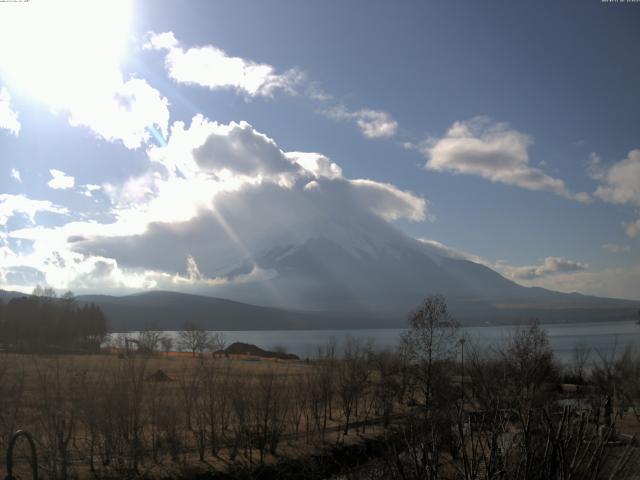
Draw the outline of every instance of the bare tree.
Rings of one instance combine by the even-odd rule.
[[[513,392],[524,412],[535,404],[541,404],[548,400],[550,392],[548,388],[542,388],[557,379],[557,370],[554,360],[553,352],[550,346],[547,334],[538,323],[534,322],[528,327],[519,327],[513,332],[501,354],[503,358],[507,381],[513,388]]]
[[[591,355],[591,349],[588,345],[583,342],[580,342],[575,345],[572,351],[572,366],[573,374],[578,381],[583,382],[585,375],[585,368],[588,362]]]
[[[183,402],[182,410],[184,414],[185,424],[187,431],[193,436],[197,449],[200,461],[204,461],[207,435],[207,427],[206,412],[203,391],[203,365],[199,362],[194,368],[193,365],[184,365],[182,370],[178,378]]]
[[[375,402],[375,407],[377,414],[382,416],[383,420],[383,425],[385,428],[389,425],[395,402],[400,396],[401,384],[401,361],[399,357],[395,352],[388,350],[383,350],[373,354],[372,359],[373,367],[377,374],[377,380],[373,386],[373,394]]]
[[[344,348],[343,357],[338,370],[337,381],[337,392],[340,400],[345,422],[344,427],[344,435],[348,434],[352,413],[357,414],[357,409],[359,401],[369,379],[370,371],[368,359],[369,361],[371,346],[352,337],[347,337]]]
[[[457,324],[449,313],[445,298],[441,295],[430,295],[424,301],[421,306],[412,313],[409,318],[409,329],[402,337],[402,341],[412,362],[417,365],[416,378],[424,396],[426,408],[431,400],[435,374],[435,363],[450,359],[455,352],[456,344]]]
[[[139,351],[146,354],[153,354],[158,348],[163,337],[163,334],[155,323],[149,323],[138,333],[138,337],[137,339]]]
[[[319,389],[322,413],[322,422],[319,426],[322,440],[324,441],[324,437],[327,427],[328,420],[332,419],[333,407],[333,400],[335,393],[337,363],[336,354],[336,344],[335,339],[331,339],[327,344],[318,348],[318,360],[315,364],[317,375],[315,379],[318,385]]]
[[[286,424],[285,422],[287,410],[286,392],[283,382],[276,376],[271,369],[267,373],[260,376],[255,387],[254,406],[252,410],[254,415],[253,420],[253,437],[259,452],[260,458],[260,464],[264,464],[264,457],[267,450],[272,454],[275,454],[278,445]]]
[[[299,437],[300,427],[303,417],[309,409],[309,394],[306,385],[306,377],[303,375],[295,375],[290,378],[287,387],[288,394],[290,398],[290,405],[288,418],[291,427],[291,431],[295,436],[296,441]]]
[[[178,332],[178,345],[183,349],[192,352],[192,356],[195,357],[197,353],[202,353],[208,349],[215,351],[223,349],[225,344],[224,335],[220,332],[213,333],[208,331],[196,324],[187,322],[184,326],[182,330]]]
[[[160,343],[162,347],[162,349],[165,353],[166,356],[168,356],[172,349],[174,344],[174,341],[172,337],[168,335],[165,335],[160,338]]]
[[[210,452],[212,456],[216,456],[222,445],[224,435],[229,427],[229,420],[231,412],[231,407],[229,398],[230,378],[230,371],[229,366],[221,372],[216,366],[215,362],[209,361],[203,367],[202,379],[203,387],[203,408],[206,421],[208,425],[208,440]]]
[[[209,347],[212,352],[220,351],[225,349],[226,343],[226,339],[223,332],[209,332],[210,334]]]

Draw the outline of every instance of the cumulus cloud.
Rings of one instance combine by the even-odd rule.
[[[347,120],[355,122],[358,128],[363,135],[368,138],[388,138],[392,137],[397,133],[398,123],[387,112],[368,109],[363,109],[351,111],[342,105],[321,111],[327,117],[338,120]]]
[[[24,195],[0,194],[0,226],[5,225],[10,218],[17,214],[23,214],[33,223],[36,214],[40,212],[47,212],[59,214],[65,214],[69,212],[65,207],[58,206],[47,200],[37,200],[31,199]]]
[[[193,150],[194,157],[199,167],[205,170],[219,171],[226,169],[238,174],[255,176],[260,175],[270,175],[296,171],[298,167],[294,162],[290,161],[278,147],[274,141],[265,135],[255,131],[252,126],[245,122],[233,123],[213,129],[204,144]]]
[[[317,188],[305,188],[309,183],[301,176],[291,187],[269,182],[245,185],[239,190],[217,193],[209,205],[200,204],[190,218],[178,221],[158,221],[150,224],[143,231],[125,236],[90,236],[73,243],[73,250],[89,255],[98,254],[117,259],[118,263],[128,268],[151,269],[185,274],[185,259],[189,254],[195,259],[201,273],[210,279],[231,276],[238,265],[255,262],[255,256],[265,254],[273,247],[293,244],[310,238],[348,236],[363,230],[389,228],[384,218],[407,216],[413,219],[422,218],[425,212],[415,211],[423,206],[409,204],[401,191],[379,187],[375,182],[361,184],[356,187],[346,179],[317,179]]]
[[[11,177],[12,178],[20,183],[22,183],[22,179],[21,176],[20,171],[12,167],[10,175]]]
[[[592,179],[598,180],[599,184],[593,195],[605,202],[620,205],[627,205],[633,207],[640,207],[640,149],[634,149],[629,152],[626,158],[608,166],[604,165],[598,154],[592,153],[588,165],[588,173]],[[640,235],[640,219],[622,223],[625,233],[632,238]]]
[[[198,114],[189,125],[175,121],[166,144],[148,149],[151,167],[147,173],[129,179],[121,184],[103,184],[102,189],[113,206],[111,224],[92,221],[73,221],[57,227],[34,226],[8,232],[10,238],[32,242],[32,253],[15,257],[10,265],[40,268],[48,283],[59,288],[92,289],[102,285],[111,290],[148,287],[176,289],[202,288],[269,279],[276,274],[255,261],[271,247],[328,235],[341,239],[374,229],[392,229],[388,221],[398,219],[421,221],[429,218],[428,201],[396,186],[367,179],[345,178],[339,165],[320,153],[283,151],[273,140],[246,123],[218,124]]]
[[[291,160],[298,164],[311,173],[317,178],[323,177],[331,179],[340,178],[342,177],[342,171],[341,167],[322,154],[309,152],[288,152],[284,154]]]
[[[640,149],[636,149],[629,152],[626,158],[614,164],[607,168],[602,168],[599,178],[603,181],[597,188],[594,195],[606,202],[616,204],[626,204],[636,206],[640,206]]]
[[[430,170],[472,175],[476,175],[492,181],[516,186],[530,190],[537,190],[549,191],[562,196],[585,203],[590,201],[589,195],[584,192],[575,194],[569,191],[563,180],[549,176],[538,168],[532,167],[529,162],[529,148],[534,141],[531,137],[512,128],[507,123],[494,123],[485,117],[477,117],[467,121],[459,121],[454,123],[443,137],[430,140],[422,151],[427,158],[425,167]]]
[[[72,176],[66,174],[62,171],[55,169],[50,169],[49,171],[52,177],[52,178],[47,184],[50,188],[55,189],[61,189],[61,190],[73,188],[75,184],[75,178]]]
[[[291,69],[278,74],[274,66],[258,63],[238,57],[232,57],[222,50],[210,45],[183,49],[172,32],[165,32],[158,34],[151,32],[148,36],[143,48],[166,51],[165,66],[170,78],[179,83],[198,85],[211,89],[232,88],[250,97],[261,96],[272,96],[277,89],[294,93],[294,88],[303,78],[303,73],[296,69]]]
[[[587,264],[561,257],[546,257],[541,265],[514,267],[505,269],[505,273],[511,278],[521,280],[530,280],[560,273],[566,273],[583,271],[589,268]]]
[[[11,102],[11,97],[9,91],[3,86],[0,90],[0,129],[4,129],[17,136],[19,134],[21,126],[18,118],[18,114],[12,109]]]

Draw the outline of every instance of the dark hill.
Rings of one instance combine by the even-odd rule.
[[[320,329],[325,328],[344,328],[345,317],[335,314],[314,313],[259,306],[212,297],[162,291],[153,291],[120,297],[104,295],[78,295],[78,301],[85,303],[94,303],[101,308],[109,320],[113,331],[139,330],[152,323],[162,330],[180,330],[186,321],[195,323],[208,330],[278,330],[310,328]],[[352,325],[357,324],[365,326],[366,319],[352,315],[345,319]],[[373,321],[371,326],[381,326],[382,323]]]
[[[265,350],[255,345],[241,342],[236,342],[228,346],[223,352],[230,355],[246,355],[267,358],[275,358],[285,360],[298,360],[299,358],[297,355]]]

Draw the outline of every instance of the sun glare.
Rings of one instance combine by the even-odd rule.
[[[28,98],[44,102],[54,108],[63,108],[88,100],[97,88],[113,90],[121,82],[119,64],[126,51],[132,12],[132,2],[125,0],[32,0],[27,3],[5,3],[0,20],[0,78],[11,90]]]

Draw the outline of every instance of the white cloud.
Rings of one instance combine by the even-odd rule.
[[[166,52],[165,67],[170,78],[179,83],[205,87],[213,90],[220,89],[232,89],[249,97],[265,96],[270,98],[277,90],[296,96],[300,91],[312,101],[325,104],[333,100],[333,96],[324,92],[316,82],[309,80],[301,70],[294,68],[278,73],[274,66],[238,57],[232,57],[222,50],[212,45],[200,46],[184,49],[172,32],[155,33],[150,31],[142,48]],[[354,122],[363,135],[368,138],[391,138],[397,133],[398,124],[389,113],[366,108],[352,111],[340,104],[320,111],[324,116],[337,120],[345,120]]]
[[[34,200],[29,198],[24,195],[0,194],[0,225],[6,225],[8,219],[17,214],[22,214],[27,216],[32,223],[37,212],[47,212],[61,214],[69,213],[67,209],[63,207],[55,205],[49,201],[45,200]]]
[[[630,238],[634,238],[640,235],[640,219],[637,220],[623,223],[623,227],[625,232]]]
[[[86,184],[81,187],[82,189],[82,194],[87,197],[92,197],[94,192],[101,190],[103,188],[99,185],[91,184]]]
[[[327,117],[338,120],[347,120],[354,121],[361,132],[366,138],[388,138],[392,137],[397,133],[398,123],[386,112],[368,109],[362,109],[354,111],[350,111],[345,107],[342,105],[321,111]]]
[[[155,126],[165,135],[169,120],[168,101],[143,79],[126,77],[120,67],[121,60],[128,48],[132,2],[121,0],[106,2],[75,0],[56,2],[31,2],[28,8],[11,8],[0,17],[0,69],[8,84],[32,100],[41,102],[50,107],[53,112],[65,114],[71,125],[86,127],[101,138],[113,142],[121,142],[128,148],[138,148],[151,138],[148,128]]]
[[[202,275],[208,278],[228,277],[240,265],[254,261],[254,254],[266,253],[272,248],[316,237],[343,235],[356,235],[362,230],[390,228],[384,219],[405,217],[416,220],[426,217],[423,201],[412,198],[408,193],[369,181],[353,183],[345,179],[315,179],[316,188],[308,188],[310,178],[303,175],[296,178],[292,185],[286,186],[268,181],[253,184],[248,183],[236,190],[218,191],[207,204],[197,191],[190,192],[191,183],[179,189],[178,208],[174,211],[169,208],[155,210],[153,206],[139,205],[135,211],[148,210],[158,211],[157,221],[141,224],[130,220],[131,229],[126,233],[122,227],[115,237],[117,227],[91,235],[91,229],[77,226],[77,241],[67,247],[87,255],[102,255],[115,259],[126,268],[163,271],[168,273],[185,275],[185,259],[189,254],[195,259]],[[21,231],[12,233],[17,237],[31,239],[44,236],[51,237],[53,232]],[[159,189],[159,195],[148,203],[171,201],[176,204],[176,195],[167,195]],[[122,221],[131,218],[126,214],[122,214]]]
[[[169,278],[171,283],[178,285],[183,285],[191,287],[198,286],[214,286],[223,285],[231,283],[237,284],[268,280],[275,276],[276,272],[262,269],[254,264],[251,270],[247,273],[235,275],[232,277],[221,277],[211,278],[202,274],[193,256],[187,254],[186,269],[186,275],[176,274]],[[157,275],[167,277],[166,275],[156,274]]]
[[[219,126],[213,128],[204,144],[193,150],[193,154],[197,164],[203,170],[209,170],[219,172],[226,169],[236,174],[253,176],[262,175],[272,175],[293,172],[299,168],[296,164],[287,158],[272,139],[263,134],[256,132],[251,125],[245,122],[238,124],[233,122],[226,126]]]
[[[400,219],[405,219],[418,222],[426,220],[428,217],[426,200],[408,191],[403,191],[391,184],[378,182],[366,179],[356,179],[349,182],[354,190],[358,199],[365,206],[381,217],[388,221]]]
[[[636,207],[640,207],[640,149],[634,149],[629,152],[626,158],[609,166],[603,165],[600,159],[596,154],[592,154],[588,168],[589,175],[600,183],[593,195],[608,203]],[[632,239],[640,234],[640,219],[621,223],[625,232]]]
[[[422,237],[416,239],[418,240],[426,245],[438,255],[449,258],[472,261],[472,262],[491,267],[491,268],[495,268],[493,263],[477,255],[464,250],[451,247],[436,240]]]
[[[314,174],[316,178],[322,177],[331,179],[342,178],[342,168],[322,154],[307,152],[288,152],[284,155],[301,166],[305,169]]]
[[[169,50],[178,47],[179,43],[172,31],[157,34],[152,32],[147,35],[147,39],[142,48],[148,49],[163,50]]]
[[[11,108],[11,97],[9,92],[4,86],[0,90],[0,129],[4,129],[17,136],[19,134],[21,126],[18,118],[18,114]]]
[[[505,123],[492,123],[487,117],[477,117],[467,121],[459,121],[454,123],[443,137],[428,141],[422,153],[427,157],[426,169],[437,171],[444,171],[461,174],[477,175],[492,181],[516,186],[534,191],[543,190],[585,203],[590,202],[590,197],[584,191],[577,194],[570,192],[562,180],[548,175],[541,170],[530,165],[528,149],[534,141],[530,136],[517,131]]]
[[[87,98],[77,99],[64,107],[70,114],[69,121],[72,126],[85,126],[104,139],[111,142],[120,141],[129,149],[138,148],[151,139],[150,128],[156,128],[162,136],[166,136],[169,119],[168,101],[155,89],[142,79],[133,78],[126,81],[116,80],[114,84],[101,90],[92,91]]]
[[[595,180],[600,180],[604,178],[604,173],[601,158],[597,153],[593,152],[589,155],[589,159],[587,163],[587,172],[590,177]]]
[[[610,166],[609,168],[603,169],[599,177],[603,182],[597,188],[594,195],[606,202],[616,204],[624,204],[640,206],[640,149],[636,149],[629,152],[626,158]]]
[[[283,90],[292,93],[296,85],[303,79],[304,75],[298,69],[290,69],[283,73],[277,73],[274,66],[258,63],[238,57],[232,57],[222,50],[211,45],[191,48],[184,50],[171,31],[158,34],[150,32],[144,45],[146,49],[166,50],[165,66],[171,79],[179,83],[199,85],[210,89],[233,88],[251,97],[260,96],[272,96],[276,90]]]
[[[567,293],[576,292],[604,297],[640,300],[640,264],[616,268],[609,268],[598,271],[579,271],[568,273],[561,273],[547,277],[537,278],[524,284],[531,286],[537,286]]]
[[[52,177],[52,178],[47,184],[50,188],[55,189],[69,189],[74,187],[75,183],[74,177],[66,174],[62,171],[55,169],[50,169],[49,171]]]
[[[587,264],[561,257],[546,257],[541,265],[514,267],[508,267],[502,270],[509,277],[518,280],[530,280],[560,273],[565,273],[583,271],[589,268]]]
[[[601,245],[603,249],[610,253],[615,253],[613,254],[629,252],[631,247],[627,246],[608,243]]]
[[[640,289],[640,264],[619,268],[609,268],[598,271],[587,270],[588,264],[558,257],[547,257],[540,265],[528,266],[520,266],[512,265],[500,260],[492,261],[466,251],[454,248],[432,239],[421,238],[418,239],[439,255],[451,258],[468,260],[491,268],[522,285],[540,287],[567,293],[579,292],[585,294],[606,297],[640,300],[638,293]],[[612,251],[606,244],[603,248]],[[620,251],[628,251],[623,246]]]
[[[14,168],[11,169],[10,177],[14,179],[20,183],[22,183],[22,181],[20,171]]]
[[[114,222],[74,221],[58,227],[37,226],[8,232],[11,238],[33,242],[33,252],[13,260],[12,265],[38,268],[51,285],[91,289],[102,283],[108,289],[131,288],[142,285],[178,289],[196,288],[268,278],[275,272],[264,271],[252,263],[252,255],[272,245],[285,245],[299,237],[305,238],[321,236],[331,230],[336,235],[351,235],[350,229],[391,228],[386,221],[397,219],[419,221],[429,218],[427,201],[393,185],[366,179],[346,179],[338,165],[321,154],[305,152],[283,152],[275,142],[246,123],[219,124],[197,115],[188,127],[177,121],[165,146],[154,146],[147,151],[153,164],[149,172],[118,185],[103,185],[103,190],[113,205]],[[234,271],[239,265],[248,265],[246,269]],[[59,255],[63,262],[53,261]]]

